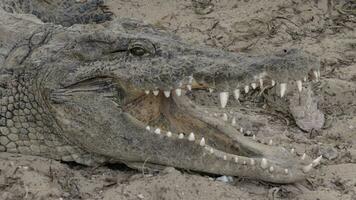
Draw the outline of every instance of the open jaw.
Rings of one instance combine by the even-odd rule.
[[[303,83],[311,80],[316,81],[320,76],[320,70],[311,68],[309,72],[300,80],[295,80],[290,77],[283,77],[284,83],[277,79],[273,79],[264,72],[262,77],[258,78],[243,86],[237,87],[231,91],[226,90],[220,92],[212,89],[210,84],[195,79],[194,75],[187,77],[186,81],[180,82],[176,88],[169,90],[162,90],[158,89],[142,91],[138,98],[124,105],[124,111],[137,120],[140,127],[145,127],[147,133],[162,143],[166,143],[171,149],[161,149],[157,151],[173,151],[164,153],[160,160],[148,159],[148,163],[167,165],[185,169],[193,170],[216,174],[236,176],[262,180],[279,183],[289,183],[301,180],[316,166],[320,163],[321,156],[312,161],[306,161],[306,154],[300,157],[295,154],[294,149],[288,150],[282,147],[273,146],[273,140],[265,144],[258,143],[254,136],[250,138],[244,137],[236,126],[236,118],[229,116],[229,109],[233,106],[227,105],[229,101],[237,101],[244,95],[254,90],[262,90],[274,88],[279,88],[281,98],[286,95],[288,82],[295,82],[293,87],[287,89],[291,92],[303,91]],[[207,106],[200,105],[190,96],[198,92],[205,97],[216,96],[215,100],[211,98],[220,108],[221,112],[217,113]],[[168,155],[171,159],[163,159]]]

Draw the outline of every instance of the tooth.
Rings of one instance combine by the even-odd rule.
[[[149,95],[148,94],[151,92],[149,90],[145,90],[145,94]]]
[[[290,152],[293,154],[295,153],[295,149],[293,147]]]
[[[289,172],[289,170],[288,169],[284,169],[285,174],[288,174]]]
[[[213,92],[213,88],[208,88],[209,93],[212,93]]]
[[[164,94],[166,98],[169,98],[170,96],[170,91],[164,91]]]
[[[254,134],[252,137],[253,140],[256,140],[256,136]]]
[[[178,87],[175,91],[177,96],[181,96],[182,92],[183,91],[179,88]]]
[[[200,142],[200,146],[205,146],[205,139],[203,137]]]
[[[238,157],[236,155],[234,158],[235,163],[238,163]]]
[[[243,132],[243,128],[241,126],[240,131],[242,134]]]
[[[261,168],[264,169],[266,169],[268,166],[267,159],[263,158],[262,159],[261,164]]]
[[[321,158],[322,160],[322,155],[320,156],[314,160],[313,159],[312,163],[314,167],[320,164]]]
[[[229,93],[227,92],[222,92],[220,93],[219,94],[221,107],[224,108],[226,107],[228,101],[229,95]]]
[[[267,144],[272,145],[273,144],[273,140],[272,139],[268,141],[270,142]]]
[[[156,97],[159,93],[159,90],[154,90],[153,93]]]
[[[248,163],[245,161],[243,161],[243,165],[246,165]]]
[[[319,79],[321,77],[321,73],[319,68],[317,71],[317,72]]]
[[[304,153],[301,158],[301,160],[305,160],[306,156],[306,154]]]
[[[191,132],[188,137],[188,140],[191,141],[195,141],[195,136],[193,132]]]
[[[303,168],[303,172],[306,173],[310,172],[312,168],[312,163],[304,167]]]
[[[182,133],[180,133],[178,137],[179,139],[183,139],[184,138],[184,134]]]
[[[146,126],[146,130],[150,131],[150,126]]]
[[[190,92],[192,90],[192,86],[191,85],[187,85],[187,88]]]
[[[263,79],[261,78],[259,80],[261,90],[263,87]]]
[[[225,154],[223,157],[224,160],[227,160],[227,158]]]
[[[282,94],[280,94],[282,98],[284,96],[287,88],[287,84],[285,83],[281,83],[280,86],[280,92]]]
[[[172,134],[169,130],[167,133],[167,137],[171,137],[172,135]]]
[[[223,113],[223,117],[221,118],[225,121],[228,121],[228,117],[226,113]]]
[[[318,73],[315,69],[313,72],[313,73],[316,79],[317,81],[319,77],[318,74]]]
[[[257,87],[256,83],[252,83],[251,86],[253,89],[256,89]]]
[[[210,148],[210,152],[211,154],[214,153],[214,149],[212,148]]]
[[[247,94],[249,91],[249,86],[247,84],[244,88],[245,93]]]
[[[236,118],[234,116],[232,119],[232,125],[236,125]]]
[[[301,80],[297,80],[296,83],[297,83],[298,91],[301,92],[302,90],[302,81]]]
[[[307,77],[305,77],[303,79],[305,83],[307,81]]]
[[[233,95],[236,100],[238,100],[240,96],[240,90],[239,89],[235,89],[233,92]]]
[[[275,82],[272,78],[271,83],[272,84],[270,85],[275,86]]]
[[[255,160],[254,159],[250,159],[250,163],[252,166],[255,165]]]
[[[272,165],[269,169],[270,172],[273,172],[274,171],[274,167]]]
[[[156,134],[160,134],[161,132],[162,131],[158,128],[154,131]]]

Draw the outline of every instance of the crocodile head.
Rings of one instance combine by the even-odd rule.
[[[52,132],[56,132],[69,144],[78,147],[85,152],[105,158],[105,162],[123,162],[129,164],[151,164],[174,167],[209,173],[244,177],[280,183],[291,183],[302,179],[318,161],[308,162],[297,157],[285,148],[259,143],[243,136],[231,123],[213,115],[210,108],[196,102],[191,95],[197,92],[219,97],[216,105],[227,112],[243,92],[264,86],[270,86],[273,81],[281,90],[281,96],[284,96],[287,82],[297,82],[295,90],[302,89],[302,81],[318,75],[319,65],[317,59],[299,50],[291,49],[264,56],[257,56],[232,53],[216,49],[189,45],[182,42],[176,37],[166,32],[136,21],[120,19],[99,25],[76,25],[67,28],[51,26],[37,33],[34,38],[43,37],[39,46],[33,49],[22,63],[30,75],[32,90],[48,119],[44,122],[54,124]]]

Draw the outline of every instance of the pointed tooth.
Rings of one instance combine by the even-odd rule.
[[[245,93],[247,94],[249,91],[249,86],[247,84],[244,88]]]
[[[313,166],[312,167],[312,163],[308,165],[303,167],[303,172],[306,173],[310,172]]]
[[[195,136],[193,132],[191,132],[188,137],[188,140],[191,141],[195,141]]]
[[[236,89],[233,91],[233,95],[236,100],[238,100],[240,96],[240,89]]]
[[[321,77],[321,73],[319,68],[317,71],[317,72],[319,79]]]
[[[205,139],[203,137],[200,142],[200,146],[205,146]]]
[[[159,90],[154,90],[153,92],[154,96],[157,96],[159,94]]]
[[[293,148],[289,151],[293,154],[295,153],[295,149]]]
[[[150,126],[146,126],[146,130],[150,131]]]
[[[229,96],[229,93],[227,92],[222,92],[218,94],[220,95],[219,96],[221,107],[224,108],[225,108],[227,104]]]
[[[301,92],[302,90],[302,81],[301,80],[297,80],[296,83],[297,83],[298,91]]]
[[[215,90],[212,88],[207,89],[209,90],[209,93],[211,93]]]
[[[284,173],[287,174],[289,173],[289,170],[288,169],[284,169]]]
[[[225,154],[223,157],[224,160],[227,160],[227,156]]]
[[[275,86],[276,82],[272,79],[271,81],[271,85],[274,86]]]
[[[318,73],[315,69],[313,72],[313,73],[317,81],[319,78]]]
[[[175,91],[175,92],[177,96],[181,96],[182,92],[183,91],[179,88],[178,87]]]
[[[312,163],[314,167],[320,164],[321,158],[322,160],[322,155],[319,156],[319,157],[312,161]]]
[[[187,88],[190,92],[192,90],[192,86],[191,85],[187,85]]]
[[[301,160],[305,160],[306,156],[306,153],[303,153],[302,157],[301,155]]]
[[[234,158],[235,163],[238,163],[238,157],[236,155]]]
[[[169,130],[167,133],[167,137],[171,137],[172,135],[172,134]]]
[[[183,139],[184,138],[184,134],[182,133],[180,133],[178,137],[179,139]]]
[[[166,98],[169,98],[170,96],[170,91],[164,91],[164,94]]]
[[[256,83],[252,83],[251,86],[254,90],[255,89],[257,88],[257,84]]]
[[[270,172],[273,172],[274,171],[274,167],[272,165],[269,169]]]
[[[245,161],[243,161],[243,165],[246,165],[248,163]]]
[[[243,134],[243,130],[244,131],[242,127],[240,129],[241,134],[242,132]]]
[[[161,132],[160,128],[158,128],[154,131],[156,134],[160,134]]]
[[[222,119],[225,121],[228,121],[228,117],[226,113],[223,113]]]
[[[273,140],[272,139],[268,141],[270,142],[267,144],[272,145],[273,145]]]
[[[268,166],[267,159],[266,158],[262,158],[261,163],[261,167],[262,169],[266,169]]]
[[[232,119],[232,124],[233,126],[236,125],[236,118],[234,116]]]
[[[255,160],[251,158],[250,161],[250,163],[253,167],[255,164]]]
[[[303,80],[305,83],[307,81],[307,77],[304,77]]]
[[[261,90],[263,87],[263,79],[261,78],[259,80]]]
[[[256,136],[254,134],[252,137],[253,140],[256,140]]]
[[[210,148],[210,152],[211,154],[214,153],[214,149],[212,148]]]
[[[151,92],[149,90],[145,90],[145,94],[147,95]]]
[[[287,89],[287,84],[285,83],[281,83],[280,86],[280,94],[282,98],[285,94]]]

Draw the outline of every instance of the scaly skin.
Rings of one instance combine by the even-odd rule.
[[[261,144],[242,136],[232,125],[209,114],[209,109],[195,103],[184,94],[211,88],[224,99],[224,92],[233,93],[240,86],[248,85],[260,79],[270,83],[271,79],[281,83],[304,79],[312,69],[318,71],[319,65],[317,59],[301,51],[293,49],[265,56],[237,54],[210,48],[194,46],[181,42],[179,38],[137,21],[125,19],[116,19],[100,24],[75,25],[70,27],[64,27],[53,23],[66,25],[69,20],[58,17],[51,23],[45,23],[33,16],[16,14],[0,10],[0,93],[1,97],[0,128],[0,151],[35,155],[90,165],[108,162],[122,162],[132,167],[145,166],[170,166],[215,174],[245,177],[279,183],[289,183],[302,180],[311,167],[318,164],[318,160],[311,164],[298,158],[284,148]],[[187,86],[193,87],[192,91],[186,91]],[[30,13],[37,11],[35,7]],[[46,15],[44,19],[52,18]]]

